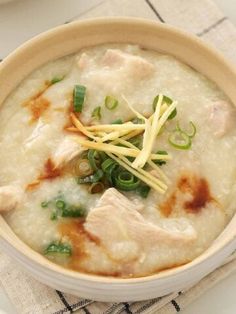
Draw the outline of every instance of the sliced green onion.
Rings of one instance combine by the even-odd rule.
[[[166,105],[169,106],[172,104],[173,100],[167,96],[163,95],[163,98],[162,103],[168,104]],[[158,95],[154,98],[152,106],[153,107],[153,111],[155,111],[156,107],[157,104],[159,99],[159,95]],[[168,120],[170,120],[174,118],[177,114],[177,109],[175,108],[171,113],[168,118]]]
[[[57,220],[58,216],[58,214],[55,210],[53,213],[52,211],[50,218],[52,221]]]
[[[44,254],[47,255],[56,254],[60,254],[70,256],[72,253],[72,249],[70,245],[65,243],[55,242],[53,242],[45,249]]]
[[[64,78],[64,76],[60,76],[62,77],[54,77],[51,81],[51,83],[52,85],[57,83],[63,80]]]
[[[140,183],[140,180],[135,177],[134,175],[129,172],[125,170],[121,171],[123,172],[118,173],[118,174],[115,178],[115,186],[120,190],[127,191],[131,191],[136,190]]]
[[[141,184],[138,188],[137,186],[136,193],[143,198],[147,198],[147,197],[149,193],[151,188],[147,185],[143,184]]]
[[[190,133],[185,131],[186,130],[181,129],[178,121],[177,124],[176,129],[183,132],[189,136],[191,138],[193,138],[195,136],[197,129],[196,131],[196,127],[192,121],[189,122],[190,128],[191,128]]]
[[[110,123],[113,124],[123,124],[124,123],[122,119],[119,118],[117,119]]]
[[[117,163],[112,159],[111,158],[107,158],[101,165],[103,171],[106,172],[107,172],[109,168],[115,164]]]
[[[103,161],[107,159],[108,158],[106,154],[102,151],[98,151],[99,157],[100,155],[100,160]]]
[[[98,169],[98,165],[100,162],[100,158],[99,153],[95,150],[92,149],[88,150],[88,160],[91,167],[94,171],[97,171]]]
[[[109,158],[107,158],[101,165],[103,171],[104,171],[106,178],[111,185],[113,185],[113,173],[119,166],[113,159]]]
[[[157,159],[159,160],[153,160],[154,163],[160,166],[162,166],[162,165],[166,164],[166,161],[161,159]],[[157,151],[156,154],[164,155],[168,155],[169,154],[165,151]]]
[[[75,174],[78,176],[84,177],[92,174],[93,173],[93,169],[92,169],[89,161],[87,160],[89,159],[80,159],[76,162],[75,167]]]
[[[67,208],[63,210],[61,216],[64,217],[85,217],[86,215],[86,211],[83,207],[79,207],[71,205]]]
[[[66,203],[62,200],[56,200],[56,203],[55,204],[57,209],[59,209],[64,210],[66,207]]]
[[[105,99],[105,104],[106,108],[110,110],[114,110],[118,105],[119,104],[117,99],[116,99],[112,96],[106,96]]]
[[[73,95],[73,99],[74,111],[77,112],[82,112],[84,101],[85,99],[86,87],[82,85],[75,85]]]
[[[177,114],[177,109],[175,108],[171,113],[168,118],[168,120],[170,120],[174,118]]]
[[[102,170],[100,169],[99,169],[92,175],[88,176],[84,178],[78,178],[77,181],[78,184],[95,183],[101,180],[104,174]]]
[[[92,183],[90,187],[89,188],[89,192],[92,194],[101,193],[104,189],[104,184],[101,182],[95,182],[97,183]]]
[[[142,140],[142,136],[136,136],[134,137],[129,140],[129,142],[138,148],[141,149],[143,138]]]
[[[94,119],[99,120],[101,119],[101,106],[97,106],[99,107],[96,107],[93,111],[91,115]]]
[[[44,201],[42,202],[41,203],[41,207],[43,208],[47,208],[49,204],[49,201]]]
[[[143,119],[136,117],[130,121],[133,123],[136,124],[143,124],[145,121]]]
[[[182,131],[178,130],[174,130],[170,135],[168,139],[169,143],[174,147],[179,149],[186,150],[190,148],[191,146],[191,139],[187,134]]]

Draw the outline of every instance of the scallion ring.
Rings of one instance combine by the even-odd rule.
[[[167,96],[165,95],[163,95],[163,98],[162,103],[168,105],[166,106],[170,106],[172,104],[173,100]],[[154,98],[152,106],[153,107],[153,111],[155,111],[156,107],[157,104],[159,99],[159,95],[158,95]],[[171,113],[168,118],[168,120],[170,120],[174,118],[177,114],[177,109],[175,108]]]
[[[95,182],[97,183],[92,183],[90,187],[89,188],[89,192],[90,194],[94,194],[103,192],[104,188],[104,184],[101,182]]]
[[[135,192],[140,196],[143,198],[147,198],[147,197],[149,193],[151,188],[147,185],[143,184],[139,185],[141,186],[138,186]]]
[[[111,166],[115,165],[116,163],[113,159],[109,158],[107,158],[101,165],[102,169],[105,173],[109,170]]]
[[[94,119],[99,120],[101,119],[101,106],[97,106],[99,107],[96,107],[93,111],[91,115]]]
[[[180,130],[174,130],[170,135],[168,139],[169,143],[174,147],[179,149],[186,150],[190,148],[192,143],[191,140],[191,138],[184,132]]]
[[[85,98],[86,91],[86,87],[82,85],[75,85],[73,95],[73,99],[74,111],[77,112],[82,112],[84,102]]]
[[[124,170],[118,173],[117,174],[114,181],[115,181],[115,186],[120,190],[127,191],[131,191],[136,190],[140,183],[140,180],[135,177],[134,175],[127,171]]]
[[[43,208],[47,208],[49,204],[49,202],[48,201],[45,201],[41,202],[41,207]]]
[[[142,149],[141,148],[142,144],[142,136],[136,136],[132,138],[129,140],[129,142],[138,148]]]
[[[61,200],[56,200],[55,204],[57,209],[64,210],[66,208],[66,204],[65,201]]]
[[[116,99],[112,96],[106,96],[105,99],[105,104],[106,108],[110,110],[114,110],[118,105],[119,104],[117,99]]]
[[[177,122],[176,129],[183,132],[189,136],[191,138],[193,138],[196,134],[197,129],[196,128],[195,124],[191,121],[189,123],[191,131],[190,129],[190,132],[188,132],[185,130],[181,129],[180,124],[179,126],[179,122]]]
[[[117,119],[110,123],[113,124],[123,124],[123,120],[119,118]]]
[[[79,178],[77,179],[77,183],[80,184],[93,183],[97,182],[101,180],[104,174],[102,170],[100,169],[99,169],[92,175],[88,176],[84,178]]]
[[[53,242],[45,249],[44,253],[45,255],[56,254],[61,254],[69,256],[72,254],[72,249],[70,245],[65,243],[57,242]]]
[[[90,163],[87,158],[86,160],[84,157],[84,159],[80,159],[76,162],[75,167],[75,175],[83,177],[90,175],[93,173],[93,169],[91,167]]]
[[[50,82],[52,85],[57,83],[63,80],[64,78],[64,76],[60,76],[62,77],[54,77]]]
[[[98,166],[100,162],[100,156],[98,152],[96,150],[90,149],[88,152],[88,160],[92,169],[95,171],[99,170],[98,169]]]
[[[104,171],[106,179],[107,179],[109,183],[113,185],[114,175],[113,176],[114,171],[118,168],[118,164],[112,159],[111,158],[107,158],[101,165],[103,171]]]
[[[158,160],[153,160],[154,163],[160,166],[164,165],[165,163],[166,165],[166,161],[162,159],[156,159]],[[165,151],[157,151],[156,154],[163,155],[167,155],[169,154]]]
[[[61,216],[64,217],[70,217],[74,218],[85,217],[86,215],[86,211],[83,207],[71,205],[71,206],[68,207],[63,210]]]

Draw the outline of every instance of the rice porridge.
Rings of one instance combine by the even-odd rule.
[[[24,80],[5,102],[0,110],[0,209],[5,219],[19,238],[48,259],[65,267],[81,272],[120,277],[140,277],[190,262],[208,248],[225,227],[235,213],[236,177],[236,117],[234,107],[226,96],[213,82],[173,57],[131,45],[112,44],[87,48],[73,55],[56,60],[41,67]]]

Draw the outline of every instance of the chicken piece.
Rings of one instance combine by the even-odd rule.
[[[236,122],[236,117],[234,108],[227,102],[225,101],[217,101],[213,103],[212,104],[210,108],[210,115],[209,119],[211,128],[214,133],[215,136],[220,138],[229,132],[232,128]]]
[[[142,253],[147,252],[155,246],[166,244],[171,246],[182,245],[196,239],[196,233],[190,223],[185,219],[173,219],[172,223],[168,222],[160,227],[144,219],[144,218],[140,213],[136,211],[135,206],[125,197],[114,189],[112,188],[105,192],[99,202],[97,207],[91,211],[88,215],[84,226],[86,231],[96,238],[100,240],[101,245],[106,249],[108,255],[114,260],[125,262],[129,262],[139,258]]]
[[[149,62],[143,58],[139,56],[132,55],[121,51],[117,49],[108,49],[105,54],[102,60],[103,64],[109,67],[116,68],[123,68],[127,71],[130,76],[134,76],[136,78],[141,79],[151,75],[152,74],[154,70],[154,66]]]
[[[62,167],[69,162],[83,151],[84,151],[84,147],[83,149],[76,139],[76,136],[66,136],[57,148],[54,154],[51,159],[55,167],[56,168],[60,168]]]
[[[122,194],[119,192],[114,188],[109,188],[101,197],[99,201],[97,207],[100,207],[108,205],[112,205],[117,204],[117,206],[125,208],[130,208],[134,210],[141,211],[144,207],[144,205],[140,202],[137,200],[136,200],[132,202]]]
[[[4,186],[0,187],[0,212],[4,212],[9,211],[13,209],[17,206],[20,201],[22,197],[22,191],[18,188],[14,186],[8,185],[10,186]]]

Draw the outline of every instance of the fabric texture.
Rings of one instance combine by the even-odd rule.
[[[120,314],[124,313],[133,314],[143,313],[170,314],[179,312],[191,302],[220,281],[236,270],[236,253],[226,260],[224,265],[223,265],[204,278],[195,286],[185,291],[179,291],[163,297],[141,302],[108,303],[96,302],[75,297],[50,288],[40,283],[24,272],[16,263],[3,253],[1,253],[0,272],[0,282],[19,314],[59,314],[77,312],[75,313],[96,314]],[[136,16],[155,20],[163,23],[167,23],[184,29],[204,39],[212,44],[224,53],[227,58],[236,63],[236,29],[215,5],[212,1],[208,0],[115,0],[107,0],[82,15],[75,17],[78,19],[101,16]],[[67,23],[73,21],[73,20],[64,22]]]

